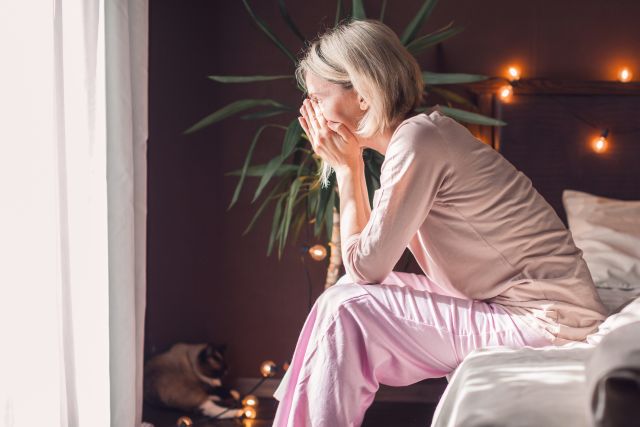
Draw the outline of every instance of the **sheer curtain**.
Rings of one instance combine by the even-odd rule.
[[[146,281],[146,197],[148,0],[0,0],[0,375],[0,426],[139,426],[141,422],[143,345]]]

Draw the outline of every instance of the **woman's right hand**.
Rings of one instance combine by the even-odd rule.
[[[340,123],[327,121],[321,111],[318,105],[307,98],[300,109],[302,116],[298,118],[301,125],[310,139],[313,149],[322,159],[333,167],[336,172],[346,168],[353,169],[362,161],[362,150],[358,143],[356,136],[351,133],[344,124]]]

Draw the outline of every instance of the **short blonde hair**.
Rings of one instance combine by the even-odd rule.
[[[319,77],[348,89],[352,88],[367,101],[369,107],[358,124],[356,135],[363,137],[369,137],[385,131],[404,119],[407,114],[422,103],[424,86],[420,67],[413,55],[406,49],[394,31],[379,20],[365,19],[363,20],[344,20],[320,35],[305,48],[295,70],[295,76],[299,85],[306,90],[305,74],[310,71]],[[322,181],[327,186],[327,178],[330,173],[330,168],[323,164]]]

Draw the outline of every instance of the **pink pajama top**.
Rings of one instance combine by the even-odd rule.
[[[452,296],[496,303],[545,332],[555,345],[584,340],[605,319],[607,311],[599,298],[581,250],[575,246],[571,235],[553,209],[532,185],[531,180],[491,147],[483,143],[454,119],[435,111],[430,114],[422,113],[404,120],[392,135],[381,169],[380,188],[375,191],[370,219],[361,232],[350,236],[342,244],[342,255],[346,271],[356,283],[382,283],[408,247],[426,276],[448,290]]]

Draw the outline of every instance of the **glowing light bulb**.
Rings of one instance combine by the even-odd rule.
[[[190,417],[186,416],[181,416],[183,417],[178,418],[176,425],[179,427],[185,427],[192,426],[193,424],[193,422]]]
[[[512,97],[513,93],[513,87],[510,85],[504,85],[498,91],[500,99],[504,101],[510,101]]]
[[[607,139],[608,133],[608,129],[607,129],[598,137],[594,139],[593,140],[591,145],[593,150],[598,153],[601,153],[606,151],[608,147],[608,143]]]
[[[627,67],[623,67],[618,73],[618,77],[619,81],[624,82],[630,82],[633,76],[632,72]]]
[[[519,80],[521,75],[521,72],[519,68],[515,66],[510,66],[507,71],[508,76],[511,81]]]
[[[262,362],[260,369],[261,374],[265,377],[270,377],[274,376],[277,370],[277,366],[274,361],[269,360]]]
[[[244,407],[243,408],[243,416],[250,419],[254,419],[257,417],[257,413],[256,409],[250,406],[246,406]]]
[[[257,397],[253,394],[249,394],[243,398],[242,402],[241,402],[243,406],[247,406],[254,407],[258,406],[259,401]]]
[[[327,254],[327,250],[325,246],[320,244],[313,245],[315,246],[310,247],[308,251],[310,255],[314,260],[319,261],[320,261],[326,258]]]

